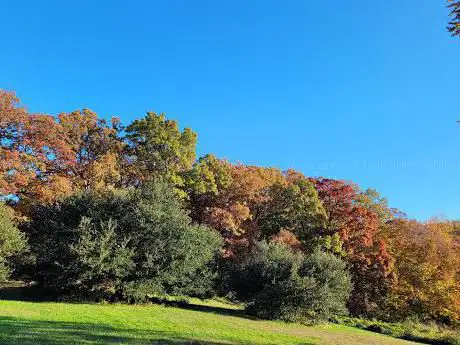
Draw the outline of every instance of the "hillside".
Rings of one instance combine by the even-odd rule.
[[[162,344],[166,345],[193,344],[219,345],[228,344],[243,344],[254,345],[258,344],[347,345],[408,345],[416,343],[390,338],[385,336],[348,327],[331,325],[310,327],[294,324],[256,320],[245,317],[237,310],[227,309],[217,304],[191,305],[186,308],[169,307],[157,305],[142,306],[120,305],[103,305],[48,303],[37,303],[10,301],[0,301],[0,345],[17,345],[98,344],[102,345],[123,344]]]

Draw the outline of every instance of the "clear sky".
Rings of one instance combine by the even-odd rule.
[[[125,123],[143,116],[146,110],[161,112],[199,133],[198,154],[213,153],[234,162],[298,169],[308,175],[352,180],[364,187],[375,187],[392,205],[421,220],[434,216],[460,218],[460,124],[455,123],[460,117],[460,40],[449,37],[445,29],[448,13],[443,0],[330,1],[308,0],[266,0],[112,1],[15,1],[2,2],[0,65],[0,88],[14,90],[32,112],[55,113],[89,107],[104,117],[117,114]]]

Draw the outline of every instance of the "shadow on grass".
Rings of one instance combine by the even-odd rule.
[[[195,311],[216,314],[226,316],[235,316],[249,319],[256,320],[257,318],[247,314],[241,309],[233,309],[221,307],[213,306],[202,305],[184,302],[182,301],[175,301],[160,299],[152,299],[152,304],[159,304],[171,307],[174,307],[182,309]]]
[[[183,309],[209,313],[227,316],[234,316],[241,317],[253,320],[257,318],[247,314],[242,309],[233,309],[221,307],[201,305],[183,302],[184,301],[176,301],[157,298],[152,298],[150,303],[154,304],[161,305]],[[37,288],[21,286],[7,286],[5,287],[0,287],[0,300],[2,300],[36,302],[58,302],[57,300],[45,294]],[[67,301],[64,303],[79,303],[75,301]],[[81,303],[87,303],[89,302],[83,301]]]
[[[39,302],[51,301],[56,300],[51,296],[47,295],[44,291],[37,287],[33,286],[28,286],[18,283],[13,282],[9,285],[4,285],[0,287],[0,300],[18,301]]]
[[[120,329],[101,324],[81,323],[64,322],[54,321],[28,320],[10,317],[0,317],[0,344],[5,345],[49,345],[72,344],[76,345],[85,344],[111,345],[115,344],[140,345],[148,344],[173,345],[220,345],[239,344],[241,343],[207,341],[203,340],[184,337],[174,333],[154,330]],[[244,344],[251,344],[244,341]]]
[[[0,299],[2,300],[23,301],[28,301],[37,300],[36,296],[28,296],[30,293],[30,288],[26,288],[21,286],[4,286],[0,288]]]

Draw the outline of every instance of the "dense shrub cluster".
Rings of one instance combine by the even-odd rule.
[[[30,248],[35,260],[30,276],[43,287],[60,296],[98,299],[144,301],[150,297],[167,294],[179,294],[204,296],[212,292],[214,275],[212,262],[216,259],[220,245],[220,237],[215,231],[200,225],[194,225],[182,207],[179,199],[168,185],[163,183],[145,184],[141,189],[109,192],[103,195],[95,195],[91,193],[82,193],[51,204],[34,206],[30,213],[30,220],[25,227],[25,231],[29,238]]]

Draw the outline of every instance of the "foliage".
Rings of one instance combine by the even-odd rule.
[[[459,266],[460,260],[458,249],[458,242],[453,235],[454,228],[451,222],[435,220],[422,224],[407,220],[396,220],[388,225],[388,236],[391,242],[391,250],[396,260],[395,266],[398,279],[389,299],[389,306],[393,318],[398,316],[402,318],[412,315],[439,320],[449,323],[458,323],[460,319],[460,289],[458,279],[460,272]]]
[[[287,179],[287,183],[277,183],[267,189],[267,199],[260,208],[257,221],[262,234],[266,238],[277,234],[282,230],[289,231],[297,236],[302,243],[307,247],[314,243],[316,238],[324,227],[326,219],[326,214],[317,192],[313,184],[307,178],[301,178],[294,181]]]
[[[327,218],[325,233],[335,237],[336,242],[339,235],[342,245],[337,243],[333,247],[341,247],[344,253],[345,260],[349,263],[353,280],[353,290],[349,304],[350,311],[353,315],[372,316],[379,316],[383,309],[385,301],[395,279],[393,268],[394,259],[389,253],[385,239],[381,233],[384,217],[391,212],[385,209],[385,203],[374,193],[359,193],[359,189],[354,185],[341,181],[329,179],[319,179],[314,181],[320,198],[326,210]],[[333,237],[329,240],[332,244]]]
[[[232,182],[232,177],[230,171],[230,164],[226,161],[217,159],[214,155],[209,154],[203,157],[200,157],[190,170],[185,175],[185,187],[189,195],[198,196],[203,196],[207,194],[216,195],[221,191],[230,186]]]
[[[120,137],[120,133],[122,129],[117,118],[112,118],[110,126],[105,120],[98,118],[97,114],[88,109],[84,109],[81,111],[76,111],[69,113],[62,113],[58,115],[58,124],[62,129],[65,136],[65,140],[73,158],[72,164],[68,166],[69,171],[68,175],[74,177],[71,179],[74,186],[78,190],[101,190],[107,188],[108,186],[117,187],[121,185],[122,161],[122,157],[121,153],[124,147]]]
[[[450,10],[450,15],[452,18],[448,25],[447,30],[453,35],[451,36],[456,36],[460,35],[460,1],[452,0],[447,1],[450,3],[448,7]]]
[[[0,203],[0,282],[4,282],[8,277],[10,272],[9,259],[14,255],[25,249],[26,245],[26,240],[24,236],[17,227],[13,219],[14,215],[13,210],[2,203]]]
[[[57,118],[47,115],[28,113],[26,109],[19,105],[19,101],[12,93],[0,91],[0,167],[0,194],[8,198],[17,199],[23,204],[35,202],[51,202],[62,196],[67,196],[78,190],[100,190],[109,186],[119,186],[121,182],[121,164],[123,144],[119,135],[121,129],[118,120],[113,118],[111,127],[93,112],[87,109],[70,113],[61,113]]]
[[[69,194],[71,187],[62,170],[62,166],[67,166],[72,163],[72,156],[66,144],[65,137],[57,124],[51,116],[30,114],[24,108],[19,105],[19,101],[12,92],[0,91],[0,194],[6,197],[16,196],[25,200],[35,200],[48,201],[55,195]]]
[[[309,178],[296,171],[231,163],[208,154],[195,161],[196,135],[191,129],[180,129],[177,122],[152,112],[124,127],[116,117],[108,122],[87,108],[54,116],[30,113],[12,92],[0,91],[0,198],[15,208],[15,217],[31,220],[23,226],[27,233],[31,251],[19,255],[5,254],[14,274],[63,296],[136,301],[167,293],[195,295],[211,294],[216,271],[221,272],[222,294],[231,291],[227,276],[233,267],[242,267],[261,250],[259,241],[267,241],[289,253],[273,257],[284,264],[291,262],[290,274],[277,282],[277,288],[259,296],[269,303],[294,303],[288,298],[299,298],[301,304],[311,306],[302,291],[314,290],[318,278],[301,275],[302,256],[314,257],[316,247],[345,261],[350,271],[353,287],[347,305],[352,315],[389,320],[415,316],[451,324],[460,323],[460,222],[449,222],[438,219],[423,223],[406,219],[402,212],[389,207],[386,199],[373,189],[362,190],[354,183],[325,178]],[[307,317],[281,305],[272,305],[285,318]],[[450,31],[456,36],[459,3],[455,1],[450,4],[453,18]],[[10,215],[2,215],[6,228],[15,229]],[[248,297],[254,287],[245,285],[246,293],[236,286],[242,296]],[[19,236],[16,230],[5,230],[2,236]],[[221,251],[217,252],[219,237],[223,237]],[[24,239],[17,241],[18,250],[23,245]]]
[[[374,189],[365,189],[367,190],[357,192],[355,199],[355,204],[362,206],[376,214],[380,224],[385,224],[395,218],[398,211],[389,207],[386,199],[380,196],[380,194]]]
[[[351,289],[351,284],[345,263],[335,256],[318,251],[305,258],[299,253],[294,253],[285,244],[260,242],[257,246],[252,256],[237,269],[235,286],[238,297],[247,302],[247,311],[262,318],[309,322],[323,320],[333,315],[346,313],[345,305]]]
[[[181,132],[176,121],[166,119],[164,114],[157,114],[149,111],[143,119],[136,120],[126,128],[129,149],[128,153],[132,162],[135,167],[135,181],[146,181],[161,178],[170,183],[176,186],[183,186],[183,179],[180,173],[190,169],[195,159],[195,151],[197,135],[190,129],[186,128]]]
[[[209,189],[189,188],[193,220],[209,225],[219,231],[225,238],[225,248],[224,255],[236,259],[240,256],[244,256],[253,244],[261,235],[257,221],[263,203],[268,199],[267,188],[283,180],[282,172],[274,168],[265,168],[253,166],[233,165],[225,161],[215,159],[211,156],[207,156],[194,167],[192,177],[198,171],[208,171],[209,180],[215,179],[216,189]]]
[[[212,290],[213,274],[209,265],[214,258],[219,247],[219,238],[215,233],[202,226],[194,225],[181,207],[181,203],[168,185],[158,182],[153,184],[149,184],[138,190],[118,191],[101,195],[86,193],[68,198],[50,205],[37,205],[32,211],[30,216],[31,220],[24,226],[30,238],[31,249],[36,258],[34,275],[39,284],[62,296],[80,296],[85,299],[90,295],[106,299],[117,299],[139,301],[144,300],[149,296],[164,294],[206,295]]]

